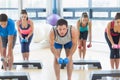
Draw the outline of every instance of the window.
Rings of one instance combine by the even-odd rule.
[[[18,18],[18,0],[0,0],[0,6],[1,10],[0,8],[0,13],[6,13],[8,16],[9,17],[15,20]]]
[[[120,3],[120,1],[118,0],[92,0],[92,7],[119,7]]]
[[[63,2],[62,3],[64,8],[76,8],[84,7],[88,7],[88,0],[62,0]],[[71,6],[72,6],[73,7],[71,7]]]

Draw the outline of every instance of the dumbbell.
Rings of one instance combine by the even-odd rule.
[[[79,44],[78,48],[81,49],[81,46]]]
[[[120,45],[118,45],[119,50],[120,49]]]
[[[1,57],[1,61],[3,62],[7,62],[9,60],[7,58]]]
[[[115,44],[111,47],[114,49],[120,49],[120,45]]]
[[[92,45],[90,44],[88,44],[87,47],[88,48],[92,47]]]
[[[58,60],[57,60],[59,64],[63,64],[63,59],[62,58],[58,58]]]
[[[64,58],[63,61],[64,64],[68,64],[69,63],[69,59],[68,58]]]
[[[69,63],[69,59],[68,58],[64,58],[63,60],[63,58],[59,58],[58,61],[59,64],[68,64]]]
[[[2,57],[1,56],[1,61],[5,61],[6,60]]]
[[[23,38],[22,40],[21,38],[21,42],[28,42],[28,40]]]

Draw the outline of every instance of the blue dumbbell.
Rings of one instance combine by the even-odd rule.
[[[21,42],[28,42],[28,40],[26,39],[21,39]]]
[[[21,38],[21,42],[24,42],[26,40],[22,39]]]
[[[68,58],[64,58],[63,62],[64,64],[68,64],[69,63],[69,59]]]
[[[58,61],[59,64],[63,64],[63,59],[61,58],[59,58]]]
[[[26,39],[23,41],[28,42],[28,40]]]

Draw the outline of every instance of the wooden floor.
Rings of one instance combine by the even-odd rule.
[[[42,47],[40,46],[44,44],[39,44],[37,43],[35,44],[31,44],[31,47],[30,60],[39,60],[41,61],[43,65],[43,69],[31,69],[23,68],[20,66],[17,67],[17,69],[13,69],[12,71],[17,71],[17,72],[21,71],[24,72],[28,72],[30,75],[31,80],[56,80],[55,77],[53,66],[53,61],[54,57],[49,48],[40,48]],[[98,60],[100,61],[102,65],[102,69],[105,70],[110,70],[109,55],[109,51],[107,50],[109,50],[106,44],[101,44],[93,43],[93,47],[89,49],[87,49],[86,58],[88,60]],[[84,70],[83,67],[75,66],[74,67],[73,73],[72,78],[72,80],[90,80],[90,72],[94,70],[99,70],[97,69],[88,69],[86,65]],[[21,60],[22,58],[22,56],[20,52],[20,46],[18,45],[17,44],[14,50],[14,60]],[[60,77],[61,79],[59,80],[67,80],[67,78],[66,69],[61,69],[61,73]],[[73,59],[75,60],[79,60],[78,51],[77,49],[74,55],[73,54]],[[65,57],[64,51],[63,49],[61,57]]]

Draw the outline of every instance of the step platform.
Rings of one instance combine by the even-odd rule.
[[[18,80],[31,80],[29,74],[30,73],[22,72],[9,72],[11,71],[7,72],[8,71],[4,72],[0,72],[0,79],[2,80],[6,79],[15,80],[13,79]]]
[[[92,66],[99,68],[97,69],[102,69],[102,67],[100,61],[96,60],[73,60],[73,65],[94,65]],[[61,65],[61,69],[63,69],[67,66],[64,64],[63,64]]]
[[[18,60],[20,61],[15,61],[13,62],[13,66],[20,65],[22,65],[24,67],[29,67],[29,65],[33,65],[33,67],[37,67],[38,69],[42,69],[42,63],[38,60],[32,60],[26,61],[20,60],[22,61]]]
[[[95,80],[102,79],[102,77],[119,77],[120,79],[120,70],[100,70],[96,71],[92,71],[90,74],[90,80]]]
[[[22,65],[24,67],[28,67],[29,69],[29,65],[33,65],[33,67],[37,67],[38,69],[42,69],[42,65],[43,66],[41,62],[38,60],[30,60],[28,61],[18,60],[13,62],[13,67],[16,67],[18,65]],[[3,65],[2,68],[3,70]]]

